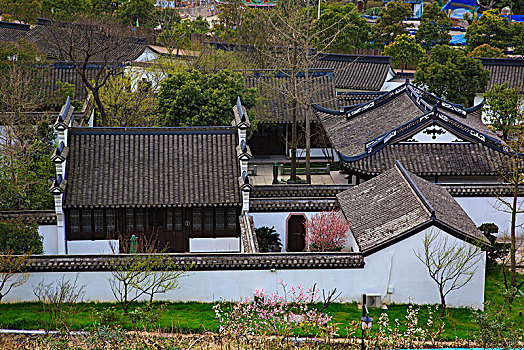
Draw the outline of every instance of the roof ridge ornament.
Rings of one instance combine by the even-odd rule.
[[[74,106],[72,106],[71,101],[69,96],[68,95],[66,101],[62,107],[60,112],[54,125],[54,128],[58,131],[63,131],[67,129],[71,124],[73,120],[73,116]]]

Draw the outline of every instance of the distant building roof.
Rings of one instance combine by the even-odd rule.
[[[291,80],[289,76],[289,72],[284,71],[275,73],[274,71],[256,70],[245,77],[246,86],[256,88],[259,101],[255,108],[257,118],[264,123],[291,123],[293,110],[291,94]],[[313,101],[327,108],[338,108],[333,81],[333,74],[332,70],[311,69],[309,73],[311,77]],[[299,93],[305,89],[305,77],[303,73],[298,74],[298,85]],[[297,121],[304,121],[306,111],[303,107],[299,106],[297,116]]]
[[[478,231],[477,227],[446,189],[431,183],[405,170],[399,163],[383,174],[343,192],[337,195],[340,207],[350,224],[352,232],[360,249],[364,255],[373,253],[433,225],[442,229],[463,240],[487,242],[486,238]]]
[[[21,220],[24,222],[34,222],[40,225],[56,225],[56,214],[54,210],[24,210],[22,211],[0,211],[0,221],[12,220],[17,219]]]
[[[519,87],[521,91],[524,91],[524,59],[502,58],[480,58],[484,68],[491,72],[491,77],[487,89],[488,89],[495,85],[500,85],[506,82],[508,83],[510,87]]]
[[[50,57],[60,60],[69,59],[60,56],[56,49],[49,40],[46,32],[48,29],[47,24],[40,24],[33,26],[7,22],[0,22],[0,42],[5,41],[16,41],[22,38],[34,43],[40,51]],[[122,39],[117,50],[113,50],[113,52],[109,52],[109,57],[108,61],[118,60],[119,62],[134,61],[146,50],[147,44],[143,39],[130,36],[125,39]],[[105,61],[104,55],[108,55],[106,51],[98,55],[94,55],[88,60],[93,61]],[[75,47],[79,49],[85,48],[88,43],[80,37]]]
[[[30,29],[30,26],[26,24],[13,23],[9,22],[0,22],[0,42],[13,42],[25,37]]]
[[[240,174],[237,156],[237,129],[233,127],[185,127],[183,128],[71,128],[69,134],[69,152],[66,175],[67,185],[65,192],[64,207],[153,207],[242,205],[238,178]]]
[[[332,54],[322,54],[314,64],[313,67],[316,68],[333,69],[335,78],[335,87],[338,89],[364,90],[379,91],[386,80],[388,72],[392,71],[389,56],[370,56],[354,55]]]

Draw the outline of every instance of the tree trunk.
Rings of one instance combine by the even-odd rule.
[[[520,158],[516,158],[518,159],[513,159],[514,173],[516,173],[516,181],[514,181],[513,197],[511,211],[510,243],[510,288],[512,289],[508,299],[508,307],[511,311],[513,302],[515,295],[514,288],[518,287],[517,286],[516,275],[516,216],[518,208],[517,207],[519,189],[518,187],[519,183],[518,179],[519,175],[518,169]]]
[[[297,110],[298,106],[297,75],[296,67],[297,59],[297,49],[296,42],[294,46],[293,57],[293,62],[291,72],[291,77],[293,86],[292,107],[292,129],[291,152],[291,166],[290,181],[296,181],[297,155]]]
[[[440,290],[441,306],[441,316],[444,316],[445,311],[446,307],[445,295],[444,295],[442,290]]]
[[[96,121],[94,126],[107,126],[107,118],[104,107],[100,98],[99,89],[93,89],[91,91],[100,116],[101,124],[103,125],[96,125]]]
[[[311,173],[310,154],[311,142],[310,129],[310,125],[309,110],[306,110],[305,113],[306,133],[305,137],[306,145],[306,182],[311,185]]]

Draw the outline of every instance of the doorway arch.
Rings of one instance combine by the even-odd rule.
[[[306,246],[306,231],[305,224],[307,219],[304,213],[297,214],[290,214],[286,221],[286,251],[291,252],[301,252],[305,250]]]

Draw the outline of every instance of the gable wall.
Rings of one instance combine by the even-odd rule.
[[[439,292],[436,284],[429,276],[427,268],[415,255],[415,251],[422,251],[425,234],[432,230],[438,231],[439,237],[448,237],[448,244],[468,244],[436,228],[432,227],[416,234],[391,246],[365,257],[365,293],[378,293],[382,295],[383,300],[393,303],[406,303],[410,297],[417,304],[435,304],[440,302]],[[446,299],[447,305],[460,306],[470,306],[476,308],[482,308],[484,300],[485,270],[485,252],[473,278],[469,283],[459,290],[450,292]]]

